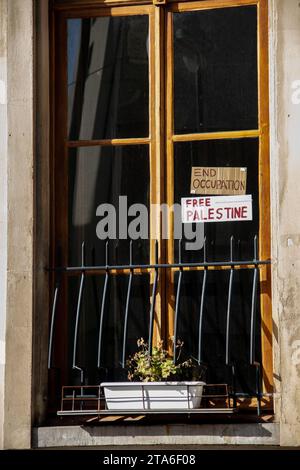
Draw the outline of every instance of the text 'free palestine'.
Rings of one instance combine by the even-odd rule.
[[[242,221],[252,221],[252,195],[244,195],[242,196],[225,196],[203,197],[195,197],[181,198],[182,220],[183,223],[219,222]]]

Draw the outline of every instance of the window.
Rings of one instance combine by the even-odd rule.
[[[272,392],[271,310],[270,289],[270,237],[267,24],[267,1],[261,0],[168,2],[162,6],[147,4],[136,6],[120,1],[121,6],[104,7],[100,0],[88,8],[81,2],[56,2],[54,7],[53,48],[53,218],[52,267],[69,267],[64,271],[54,271],[52,285],[54,290],[59,277],[61,287],[51,347],[52,363],[61,371],[57,385],[94,384],[103,379],[118,380],[125,377],[124,360],[135,350],[137,337],[149,337],[149,314],[154,313],[153,342],[162,337],[171,348],[171,336],[184,340],[186,354],[202,360],[208,365],[208,382],[213,383],[228,382],[228,366],[225,359],[229,307],[230,313],[230,360],[238,365],[237,387],[241,394],[255,389],[255,368],[249,368],[249,348],[251,333],[255,335],[256,360],[262,364],[264,393]],[[154,204],[171,206],[190,196],[191,167],[247,167],[247,193],[253,196],[253,221],[189,225],[180,238],[174,235],[176,218],[171,210],[168,215],[170,237],[165,236],[160,214],[154,211]],[[254,268],[259,269],[257,316],[252,318]],[[204,231],[205,240],[195,249],[187,249],[188,234]],[[147,209],[143,224],[137,221],[141,205]],[[130,223],[140,236],[128,237]],[[245,262],[260,259],[262,264],[250,266]],[[111,234],[108,244],[103,234],[107,230]],[[157,271],[158,277],[157,289],[153,290]],[[199,350],[200,316],[202,337]],[[103,267],[110,265],[109,274]]]

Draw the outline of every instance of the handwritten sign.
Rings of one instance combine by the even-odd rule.
[[[246,192],[247,172],[247,168],[223,167],[192,167],[191,184],[191,194],[214,195],[244,195]]]
[[[211,223],[213,222],[252,221],[252,195],[245,195],[243,196],[223,196],[201,197],[195,197],[183,198],[181,199],[182,221],[184,223],[204,223],[202,222]]]

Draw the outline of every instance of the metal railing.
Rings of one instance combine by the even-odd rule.
[[[211,385],[207,384],[203,385],[203,391],[195,393],[195,386],[186,384],[186,393],[182,393],[180,397],[176,397],[165,393],[160,395],[156,393],[154,398],[149,396],[146,383],[140,383],[140,396],[119,393],[114,397],[110,397],[106,399],[103,385],[93,386],[63,386],[62,390],[61,407],[57,414],[60,416],[69,415],[92,415],[96,416],[115,415],[168,414],[172,414],[176,413],[189,415],[194,414],[232,414],[236,412],[227,384],[215,384]],[[165,408],[161,405],[168,402],[174,404],[179,403],[183,404],[182,408]],[[195,401],[200,401],[202,405],[195,408]],[[121,410],[118,405],[120,402],[125,404]]]
[[[129,264],[118,265],[109,263],[109,241],[105,245],[105,265],[85,265],[85,243],[82,243],[81,252],[81,266],[73,266],[57,267],[50,270],[55,272],[56,279],[51,312],[48,357],[48,369],[52,368],[54,337],[57,331],[56,318],[59,297],[63,275],[69,273],[77,274],[80,278],[77,300],[73,341],[72,368],[79,371],[81,387],[84,387],[84,371],[77,361],[79,326],[86,275],[102,271],[105,275],[101,302],[98,334],[97,369],[103,368],[102,352],[104,325],[104,319],[109,281],[112,271],[129,271],[128,278],[123,329],[121,367],[125,369],[127,353],[127,344],[129,313],[133,281],[137,271],[146,270],[154,273],[149,316],[149,332],[148,343],[151,351],[153,334],[155,305],[158,288],[160,270],[178,270],[179,272],[175,302],[174,325],[174,361],[176,361],[175,349],[178,337],[178,325],[180,313],[180,302],[182,290],[182,283],[185,270],[191,268],[203,268],[203,278],[201,292],[199,315],[197,361],[200,366],[203,362],[203,326],[207,281],[207,273],[209,268],[218,267],[229,267],[229,278],[227,298],[225,348],[225,365],[231,369],[232,375],[232,389],[230,393],[235,405],[238,397],[251,395],[244,393],[237,393],[235,385],[236,381],[236,368],[231,359],[231,346],[230,339],[232,304],[232,290],[236,267],[241,267],[253,271],[250,323],[249,366],[256,368],[256,391],[254,395],[257,399],[257,410],[260,415],[262,393],[260,388],[261,380],[261,363],[257,361],[255,347],[257,302],[259,279],[259,266],[272,264],[270,260],[258,260],[258,240],[256,235],[253,240],[253,258],[248,260],[234,260],[234,238],[230,237],[229,250],[229,259],[225,261],[208,261],[206,253],[206,239],[203,248],[203,262],[182,262],[182,240],[179,241],[177,263],[166,264],[158,262],[158,242],[155,243],[155,263],[145,264],[137,264],[133,262],[133,243],[130,241],[129,258]]]

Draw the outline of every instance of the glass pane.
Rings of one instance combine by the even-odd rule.
[[[126,372],[121,367],[125,310],[128,281],[128,275],[111,276],[109,280],[105,306],[101,353],[101,366],[100,377],[97,366],[100,312],[104,285],[104,276],[87,276],[85,281],[78,334],[77,364],[85,370],[85,382],[91,385],[99,383],[99,380],[126,380]],[[129,306],[126,358],[137,350],[137,339],[141,337],[147,338],[149,329],[150,295],[149,274],[134,276]],[[68,307],[69,311],[68,318],[68,365],[70,381],[73,384],[80,383],[80,373],[72,370],[72,359],[76,311],[80,278],[71,277],[69,281],[68,298]]]
[[[106,239],[109,238],[109,264],[129,264],[129,243],[128,232],[134,238],[133,247],[133,262],[138,263],[149,263],[149,243],[147,230],[148,220],[149,194],[149,158],[147,145],[136,146],[100,147],[86,147],[70,150],[69,161],[69,264],[78,266],[81,262],[81,244],[85,241],[86,253],[86,264],[105,265],[105,247]],[[143,217],[143,226],[138,225],[139,217]],[[130,209],[133,204],[139,205]],[[133,208],[135,212],[128,212]]]
[[[148,116],[149,100],[148,67],[148,16],[128,16],[124,17],[107,17],[83,19],[68,19],[68,130],[69,140],[141,137],[148,136],[149,132],[149,120]]]
[[[257,13],[256,6],[241,7],[180,13],[174,13],[174,92],[175,134],[202,132],[235,130],[256,129],[258,124],[257,47]]]
[[[208,271],[204,303],[202,339],[202,361],[208,365],[207,378],[207,383],[231,383],[230,370],[225,364],[226,324],[227,307],[229,280],[229,271]],[[250,324],[253,270],[236,270],[233,279],[233,283],[230,324],[230,359],[237,365],[237,387],[240,392],[255,391],[255,369],[249,365],[250,359],[249,353],[250,349]],[[184,341],[184,353],[186,357],[198,357],[198,341],[200,302],[203,278],[203,272],[186,272],[183,275],[178,328],[178,338]],[[260,313],[259,315],[260,306],[258,300],[257,304],[256,327],[256,360],[261,362]],[[175,278],[175,289],[177,286],[178,272]]]
[[[258,181],[258,165],[259,143],[257,138],[252,139],[240,139],[175,143],[174,166],[175,170],[174,197],[175,202],[180,204],[181,198],[191,196],[190,189],[192,167],[242,167],[247,168],[246,194],[252,195],[253,205],[253,221],[231,222],[204,223],[204,232],[207,242],[207,260],[212,261],[225,261],[230,259],[230,237],[234,236],[235,241],[234,248],[234,259],[239,260],[253,260],[253,240],[259,229],[259,204]],[[203,259],[203,251],[192,250],[183,252],[183,260],[196,262]],[[178,256],[177,242],[175,243],[175,260]]]

